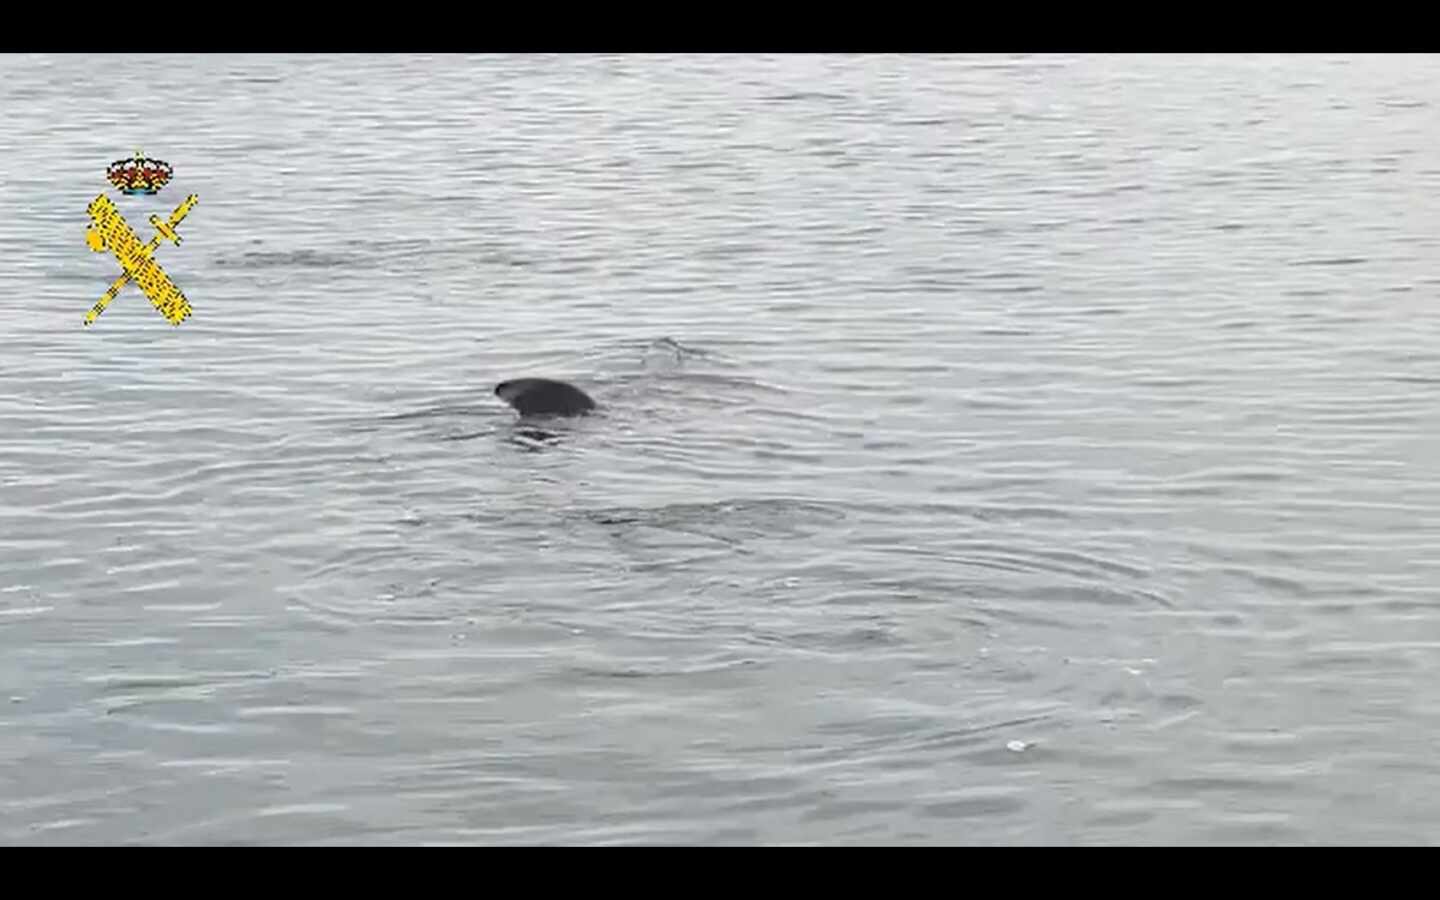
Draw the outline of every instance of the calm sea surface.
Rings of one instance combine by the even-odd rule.
[[[8,172],[0,204],[0,844],[641,843],[776,844],[1440,843],[1440,60],[1435,57],[405,57],[75,57],[0,56],[0,149]],[[90,329],[82,316],[121,270],[85,246],[86,204],[105,190],[142,238],[190,192],[200,201],[158,258],[195,307],[191,320],[172,328],[131,284]],[[489,391],[500,379],[539,374],[574,380],[604,407],[584,420],[524,424]],[[105,166],[138,150],[173,164],[175,180],[156,197],[122,197],[104,181]]]

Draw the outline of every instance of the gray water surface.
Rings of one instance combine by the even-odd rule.
[[[9,165],[0,218],[0,843],[1437,843],[1440,830],[1440,88],[1437,57],[349,57],[0,57],[0,149]],[[86,203],[107,190],[142,238],[190,192],[200,203],[157,257],[195,306],[191,320],[171,328],[131,285],[91,329],[81,319],[119,269],[85,247]],[[496,381],[533,373],[575,380],[603,404],[598,416],[533,426],[489,394]],[[103,168],[138,149],[174,164],[175,182],[150,199],[110,191]]]

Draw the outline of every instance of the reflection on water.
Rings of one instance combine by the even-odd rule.
[[[0,328],[0,843],[1422,843],[1440,809],[1436,703],[1440,347],[1435,60],[1425,57],[792,57],[119,57],[97,78],[64,56],[0,59],[14,170],[40,174],[11,188],[0,237],[12,251]],[[88,330],[80,319],[116,273],[83,243],[85,204],[104,188],[103,167],[138,143],[175,166],[162,195],[117,201],[132,223],[192,192],[202,199],[162,261],[196,311],[177,329],[129,290]],[[523,420],[490,392],[499,381],[534,373],[592,386],[604,414],[572,420]],[[164,106],[109,88],[174,75]]]

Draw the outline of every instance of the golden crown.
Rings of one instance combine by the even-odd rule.
[[[159,160],[146,158],[138,150],[133,158],[118,160],[110,164],[107,169],[107,179],[125,194],[155,194],[171,180],[173,169],[169,163]]]

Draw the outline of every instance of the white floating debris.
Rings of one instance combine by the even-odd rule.
[[[1024,752],[1030,745],[1023,741],[1017,740],[1012,740],[1006,744],[1008,750],[1018,753],[1020,752]]]

